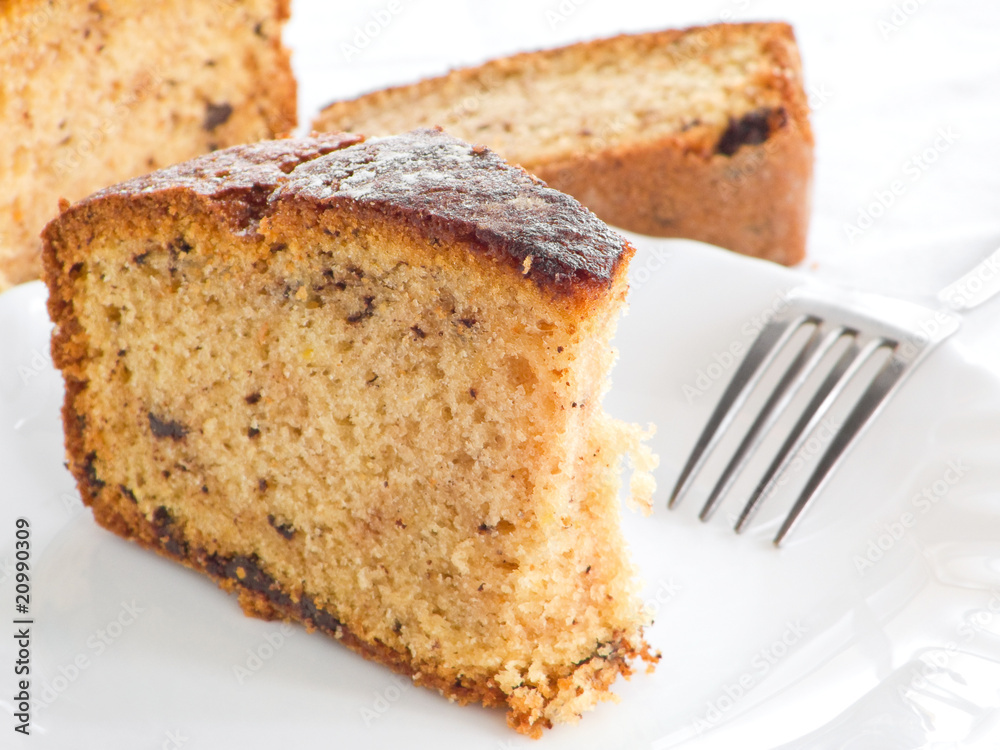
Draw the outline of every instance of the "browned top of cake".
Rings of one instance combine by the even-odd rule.
[[[293,196],[319,202],[325,206],[351,205],[370,214],[394,216],[429,238],[467,244],[511,265],[541,286],[558,288],[565,293],[578,284],[605,286],[612,281],[622,260],[633,252],[626,241],[570,196],[549,188],[521,168],[510,165],[486,147],[469,145],[436,129],[423,129],[396,136],[368,140],[362,144],[336,152],[295,169],[275,197]]]
[[[337,133],[300,139],[286,139],[267,141],[224,149],[111,186],[94,194],[77,205],[83,207],[108,198],[144,195],[162,196],[166,193],[176,191],[192,193],[210,199],[214,210],[225,217],[236,230],[253,230],[261,217],[266,213],[268,201],[274,191],[299,165],[339,149],[362,142],[362,136]]]
[[[179,192],[207,198],[213,211],[225,218],[236,231],[252,232],[278,201],[304,201],[320,208],[348,207],[362,218],[377,220],[385,218],[405,223],[432,242],[446,241],[463,244],[512,268],[546,290],[564,297],[587,296],[608,288],[633,248],[575,199],[550,188],[519,167],[511,166],[486,147],[472,146],[433,128],[363,142],[360,136],[339,134],[263,142],[226,149],[101,190],[70,210],[84,210],[103,200],[144,196],[164,198]],[[51,240],[56,220],[44,233]]]

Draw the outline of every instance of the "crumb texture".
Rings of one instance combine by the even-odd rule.
[[[415,127],[439,126],[465,140],[485,144],[557,188],[578,198],[603,219],[633,231],[662,236],[679,236],[713,242],[738,251],[793,264],[803,255],[811,174],[812,138],[798,52],[790,26],[778,23],[718,24],[684,30],[622,36],[505,58],[410,85],[391,88],[327,106],[313,124],[317,130],[344,130],[374,135],[396,133]]]
[[[66,0],[8,0],[0,5],[0,175],[0,288],[39,277],[40,230],[57,212],[58,199],[78,200],[99,188],[221,147],[268,138],[291,129],[296,123],[296,91],[287,51],[281,45],[281,29],[288,12],[288,0],[227,0],[223,2],[172,0],[165,2]]]
[[[332,137],[246,147],[196,160],[180,171],[120,186],[68,210],[45,231],[55,359],[67,381],[65,421],[71,467],[98,521],[116,532],[198,568],[235,592],[248,615],[296,619],[458,701],[506,706],[510,725],[532,736],[612,698],[611,685],[638,657],[654,661],[641,637],[646,618],[619,525],[618,479],[625,453],[636,455],[633,482],[641,503],[648,498],[654,461],[641,446],[639,431],[614,420],[600,408],[614,354],[610,344],[624,293],[628,246],[600,232],[578,237],[605,253],[610,275],[581,308],[496,256],[505,238],[469,181],[456,141],[437,132],[370,143]],[[424,191],[388,189],[387,180],[423,183],[432,164],[427,139],[444,145],[435,179],[441,204],[427,203]],[[485,162],[495,181],[510,180],[513,199],[545,189],[498,160]],[[594,219],[575,203],[558,203],[541,214],[553,223],[586,227]],[[220,174],[243,162],[259,172],[232,178],[233,191]]]

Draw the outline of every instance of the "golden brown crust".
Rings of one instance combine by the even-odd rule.
[[[335,133],[299,139],[287,138],[265,141],[222,149],[103,189],[67,209],[43,231],[43,239],[53,240],[58,237],[60,228],[75,221],[87,225],[90,217],[102,210],[102,202],[121,201],[124,205],[137,200],[146,202],[151,213],[174,198],[199,201],[208,213],[218,216],[235,232],[254,231],[258,222],[268,211],[268,202],[274,192],[303,164],[339,150],[363,142],[363,136]]]
[[[555,717],[573,715],[578,685],[586,685],[590,700],[608,699],[608,688],[619,674],[628,676],[632,658],[650,658],[636,626],[621,636],[618,625],[584,644],[584,660],[550,668],[555,684],[499,685],[500,676],[479,667],[471,674],[416,658],[338,621],[335,613],[318,606],[296,579],[279,582],[253,552],[236,550],[172,515],[166,504],[140,510],[141,490],[132,491],[103,470],[109,449],[99,413],[88,415],[88,360],[102,344],[80,325],[86,302],[78,296],[93,234],[109,222],[124,236],[142,238],[162,235],[165,216],[181,217],[222,231],[227,240],[210,249],[213,258],[247,251],[272,256],[268,241],[256,234],[263,221],[293,220],[292,229],[308,226],[319,234],[326,191],[344,200],[343,176],[371,166],[373,153],[358,148],[356,136],[329,135],[319,138],[271,142],[227,150],[106,190],[73,207],[64,206],[62,216],[45,230],[45,260],[49,310],[56,327],[52,345],[54,362],[62,369],[67,387],[63,415],[69,464],[83,497],[101,526],[211,576],[222,588],[237,593],[244,612],[257,617],[295,619],[334,636],[365,657],[384,664],[457,701],[508,706],[508,722],[519,731],[535,735]],[[474,162],[525,190],[518,199],[538,198],[552,193],[518,171],[479,151]],[[412,206],[393,206],[391,191],[381,193],[381,214],[411,234],[423,214]],[[556,220],[568,212],[588,226],[593,217],[577,205],[557,196]],[[305,223],[295,223],[290,210],[268,215],[275,202],[303,201]],[[623,258],[613,257],[610,295],[624,294]],[[350,183],[350,188],[373,198],[379,172],[374,168],[372,176]],[[318,178],[314,171],[341,171],[337,187]],[[455,140],[436,132],[417,136],[458,148]],[[465,240],[488,248],[505,236],[488,234],[482,238]],[[535,286],[518,270],[515,281],[534,293]],[[616,252],[626,258],[631,248],[617,239]],[[319,195],[308,195],[305,184],[319,187]],[[432,221],[423,229],[432,233],[442,228]],[[558,220],[549,230],[565,231]],[[394,138],[388,144],[406,143],[406,138]],[[300,165],[316,165],[299,173]],[[589,657],[591,644],[601,641]],[[390,209],[408,209],[398,215]]]
[[[374,139],[297,168],[275,194],[275,200],[304,200],[322,207],[346,207],[361,217],[405,224],[430,241],[463,244],[509,268],[560,298],[594,300],[611,288],[633,251],[631,246],[573,198],[553,190],[518,167],[512,167],[487,148],[467,144],[438,130],[425,129],[390,137]]]
[[[53,255],[67,226],[85,226],[104,201],[146,200],[151,211],[170,198],[203,200],[209,212],[223,217],[235,231],[250,231],[281,202],[303,202],[320,208],[345,207],[359,217],[405,224],[432,242],[458,243],[492,259],[583,312],[614,287],[635,249],[574,199],[552,189],[483,147],[473,147],[434,129],[367,141],[358,136],[335,133],[312,138],[268,141],[218,151],[102,190],[72,207],[45,229],[46,254]],[[53,275],[60,265],[52,258]]]
[[[393,87],[347,101],[333,103],[322,111],[313,124],[315,130],[363,129],[357,121],[364,106],[377,110],[406,100],[418,112],[421,99],[436,93],[465,90],[473,84],[488,92],[488,82],[513,76],[544,77],[548,63],[570,53],[578,57],[603,59],[627,52],[636,56],[677,45],[670,53],[681,59],[698,56],[707,49],[730,44],[744,36],[755,35],[769,63],[754,79],[755,87],[775,92],[778,105],[731,119],[727,129],[695,123],[667,137],[636,138],[595,150],[582,149],[521,160],[521,165],[556,189],[572,194],[604,220],[628,230],[657,236],[689,238],[713,243],[735,251],[792,265],[804,257],[809,214],[813,140],[807,99],[802,84],[801,62],[791,26],[784,23],[725,24],[611,37],[548,50],[518,54],[406,86]]]
[[[804,257],[809,218],[809,196],[812,168],[812,145],[793,131],[780,133],[761,144],[742,147],[731,157],[716,154],[707,158],[672,139],[536,167],[536,174],[551,186],[575,196],[596,213],[615,225],[643,234],[700,240],[741,253],[793,266]]]

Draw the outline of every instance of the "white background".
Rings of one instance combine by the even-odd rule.
[[[915,375],[854,452],[789,545],[777,552],[767,544],[780,514],[775,511],[738,539],[719,518],[704,526],[695,519],[697,496],[671,514],[664,509],[666,492],[725,383],[716,379],[699,399],[683,395],[732,343],[747,344],[746,327],[804,275],[922,300],[1000,245],[1000,5],[983,2],[626,2],[405,2],[356,54],[347,52],[384,4],[297,2],[285,39],[294,48],[304,126],[324,103],[504,54],[616,33],[728,20],[784,19],[794,23],[813,100],[817,150],[813,220],[806,263],[793,272],[689,242],[637,240],[630,310],[616,339],[622,355],[606,405],[617,416],[660,425],[654,445],[662,459],[655,513],[648,520],[625,511],[625,528],[657,619],[647,638],[664,653],[657,672],[620,683],[621,705],[604,704],[576,727],[558,727],[535,744],[508,731],[500,712],[453,706],[428,690],[400,690],[390,674],[320,636],[248,619],[211,582],[96,529],[62,466],[61,381],[48,360],[44,291],[37,282],[0,296],[0,624],[13,607],[13,519],[28,515],[34,531],[34,694],[52,699],[34,714],[34,735],[22,743],[0,713],[0,747],[69,748],[367,747],[462,748],[847,748],[857,750],[1000,746],[1000,302],[986,305]],[[853,244],[845,230],[898,179],[907,187]],[[13,644],[0,628],[0,706],[11,712]],[[887,535],[907,512],[917,520],[899,539]],[[942,128],[956,140],[927,156]],[[879,543],[886,549],[871,566],[857,564]],[[929,162],[913,182],[914,158]]]

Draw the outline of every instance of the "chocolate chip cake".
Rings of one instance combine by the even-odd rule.
[[[625,272],[633,248],[579,204],[493,154],[432,129],[383,138],[334,135],[229,148],[107,189],[65,210],[43,232],[54,358],[67,384],[64,416],[69,466],[100,525],[205,573],[234,593],[248,615],[301,621],[458,702],[507,707],[509,725],[536,736],[553,722],[570,721],[611,695],[610,686],[639,656],[654,662],[641,633],[646,621],[619,525],[618,480],[623,454],[632,455],[631,499],[648,508],[655,458],[641,442],[643,431],[610,418],[600,407],[614,353],[609,343],[627,291]]]
[[[77,200],[107,185],[225,146],[273,137],[296,124],[296,89],[288,54],[279,41],[290,0],[167,0],[152,3],[135,0],[4,0],[0,5],[0,289],[38,277],[41,269],[39,232],[58,212],[58,199]]]
[[[638,233],[694,239],[786,264],[796,264],[804,255],[809,212],[813,143],[798,51],[791,26],[781,23],[726,24],[623,36],[494,60],[481,66],[331,104],[322,111],[312,126],[319,131],[349,131],[380,135],[436,124],[467,141],[484,143],[560,190],[573,195],[607,222]]]

